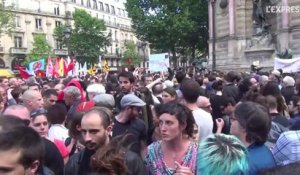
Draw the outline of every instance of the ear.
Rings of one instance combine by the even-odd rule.
[[[39,160],[35,160],[28,168],[27,171],[29,175],[36,175],[37,170],[40,164],[40,161]]]
[[[180,124],[180,128],[182,132],[186,129],[187,125],[185,122],[184,124]]]
[[[110,135],[111,135],[112,129],[112,124],[110,125],[105,129],[107,134]]]

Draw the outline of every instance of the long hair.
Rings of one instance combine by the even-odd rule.
[[[98,149],[96,153],[92,156],[91,161],[91,166],[94,172],[110,175],[125,175],[128,171],[125,161],[125,157],[126,151],[129,149],[122,147],[123,143],[124,142],[125,142],[128,136],[125,136],[121,135],[123,136],[118,136],[112,139],[108,145],[106,145],[100,149]]]

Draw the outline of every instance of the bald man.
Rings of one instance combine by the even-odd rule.
[[[11,115],[21,119],[22,120],[27,124],[25,125],[29,125],[30,121],[30,113],[29,111],[25,106],[21,105],[10,105],[12,106],[8,106],[3,113],[3,115]]]
[[[211,104],[208,98],[204,96],[199,96],[197,100],[197,106],[207,112],[210,113],[212,112]]]
[[[40,92],[35,90],[26,90],[22,96],[22,100],[25,107],[27,107],[30,112],[33,112],[31,111],[36,110],[42,108],[44,103],[43,100],[42,96]]]

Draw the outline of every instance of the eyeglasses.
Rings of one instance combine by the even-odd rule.
[[[35,116],[47,114],[47,110],[46,110],[42,108],[37,110],[36,110],[31,113],[31,117],[35,117]]]

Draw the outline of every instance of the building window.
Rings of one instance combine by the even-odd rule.
[[[62,49],[62,43],[59,41],[57,40],[55,41],[56,45],[56,49]]]
[[[76,3],[76,0],[72,0],[73,3]]]
[[[122,16],[126,17],[125,16],[125,10],[122,10]]]
[[[20,16],[16,16],[15,19],[15,27],[21,27],[20,22]]]
[[[81,0],[81,4],[83,7],[84,3],[84,0]]]
[[[98,5],[96,0],[93,0],[93,9],[99,10],[98,9]]]
[[[100,11],[104,11],[104,9],[103,2],[98,1],[100,2],[99,3]]]
[[[110,13],[110,9],[108,4],[105,4],[105,12]]]
[[[61,26],[61,21],[55,21],[55,27],[57,27]]]
[[[118,40],[118,35],[117,37],[118,34],[116,29],[115,34],[115,39],[116,43]]]
[[[111,7],[111,13],[115,15],[116,13],[115,12],[115,8],[112,4]]]
[[[42,19],[37,19],[35,20],[36,24],[36,29],[42,30]]]
[[[118,8],[118,15],[121,16],[121,10],[122,9]]]
[[[87,7],[90,8],[91,6],[90,0],[87,0]]]
[[[56,4],[54,8],[54,14],[56,15],[60,15],[59,7],[60,6]]]
[[[18,36],[15,36],[14,39],[15,48],[21,48],[22,46],[22,37]]]

